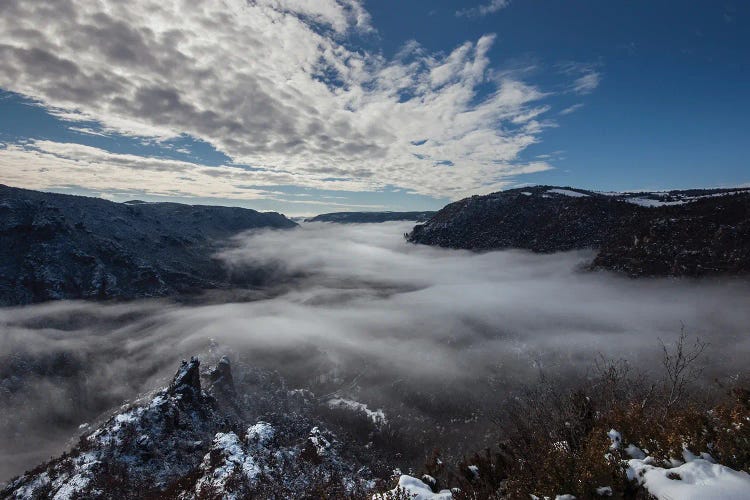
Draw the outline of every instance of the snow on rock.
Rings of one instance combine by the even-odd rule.
[[[727,500],[750,500],[750,475],[745,472],[739,472],[724,466],[716,464],[702,458],[694,458],[690,461],[677,467],[667,469],[653,465],[654,461],[649,456],[644,459],[629,459],[627,472],[629,479],[636,481],[658,500],[698,500],[702,499]]]
[[[415,500],[451,500],[453,497],[450,490],[443,490],[435,494],[429,486],[422,481],[414,477],[407,475],[401,475],[397,487],[390,491],[382,494],[375,494],[372,500],[387,500],[398,497],[399,493],[405,493],[408,498]]]
[[[67,500],[79,497],[80,493],[85,490],[91,481],[92,467],[99,463],[96,455],[92,453],[87,453],[79,456],[73,461],[74,467],[69,475],[62,475],[52,482],[52,491],[56,492],[51,498],[54,500]]]
[[[319,457],[323,457],[327,455],[332,446],[332,444],[318,427],[316,426],[311,429],[309,434],[308,441],[313,445],[314,449]]]
[[[198,481],[195,488],[198,496],[205,492],[220,492],[223,498],[231,499],[236,497],[227,492],[227,483],[231,480],[238,480],[252,486],[262,471],[252,456],[246,453],[238,436],[232,432],[226,433],[217,433],[210,451],[204,458],[200,470],[205,473]]]
[[[611,441],[610,449],[613,450],[619,449],[622,441],[622,437],[620,433],[614,429],[611,429],[607,434]]]
[[[43,472],[26,484],[21,486],[13,492],[13,496],[9,498],[20,499],[29,499],[34,498],[34,495],[37,490],[41,490],[47,487],[51,483],[48,472]],[[22,475],[20,479],[25,478]]]
[[[605,487],[600,487],[596,488],[596,491],[597,495],[602,496],[611,496],[613,495],[613,491],[611,487],[609,486],[603,486]]]
[[[246,434],[246,442],[264,446],[269,443],[275,435],[275,429],[270,424],[261,421],[249,427]]]
[[[345,492],[375,489],[371,471],[361,463],[339,454],[340,444],[332,433],[319,426],[324,423],[309,416],[314,406],[305,399],[288,399],[281,380],[268,372],[248,368],[253,377],[233,379],[243,399],[223,390],[227,403],[224,407],[214,395],[218,382],[226,389],[231,378],[228,363],[223,358],[216,369],[201,373],[198,359],[194,358],[181,365],[170,385],[154,395],[150,401],[139,401],[136,406],[124,406],[91,433],[82,437],[77,447],[33,471],[14,479],[0,491],[0,498],[26,499],[53,498],[60,500],[79,498],[93,499],[178,498],[185,500],[204,498],[238,499],[260,497],[271,488],[277,498],[306,498],[322,483]],[[256,403],[261,400],[274,423],[257,420]],[[201,376],[215,379],[201,391]]]
[[[197,357],[192,357],[190,362],[183,360],[180,367],[171,384],[169,389],[173,394],[185,397],[193,396],[196,392],[200,393],[201,389],[200,374],[199,368],[200,363]]]

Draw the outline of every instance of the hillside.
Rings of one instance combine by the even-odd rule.
[[[306,222],[322,222],[345,223],[377,223],[393,221],[411,221],[422,222],[427,220],[435,214],[435,212],[426,211],[422,212],[393,212],[388,211],[384,212],[340,212],[321,214],[311,218],[306,219]]]
[[[100,298],[130,298],[169,295],[229,286],[233,279],[222,266],[211,258],[220,242],[242,231],[261,228],[291,228],[297,225],[279,213],[264,213],[242,208],[142,202],[117,203],[95,198],[38,192],[0,185],[0,235],[3,243],[0,247],[0,305],[24,304],[56,299]]]
[[[417,225],[406,238],[414,243],[482,251],[498,249],[517,248],[546,253],[591,248],[599,252],[591,265],[595,268],[610,269],[636,276],[695,276],[726,273],[738,274],[750,271],[750,192],[746,190],[697,190],[650,193],[601,193],[578,189],[543,186],[535,186],[467,198],[448,205],[423,224]]]

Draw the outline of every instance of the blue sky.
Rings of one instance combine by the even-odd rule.
[[[180,16],[180,2],[137,1],[124,5],[112,1],[100,12],[88,1],[66,0],[55,10],[11,0],[1,6],[0,45],[5,63],[0,73],[0,182],[20,187],[92,195],[122,201],[133,198],[237,205],[298,215],[344,210],[409,210],[438,208],[453,199],[529,183],[566,185],[603,190],[627,190],[730,186],[750,183],[747,159],[750,72],[750,3],[737,1],[665,1],[527,0],[467,2],[432,0],[391,1],[325,0],[300,4],[291,0],[205,2],[206,9]]]

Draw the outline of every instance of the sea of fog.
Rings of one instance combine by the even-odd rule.
[[[597,356],[628,359],[637,369],[650,370],[659,365],[660,343],[673,341],[683,326],[689,334],[711,342],[703,359],[706,379],[740,376],[745,369],[750,348],[749,286],[744,282],[720,280],[628,279],[608,273],[585,271],[591,251],[539,255],[521,251],[500,251],[481,254],[411,245],[402,238],[412,223],[341,225],[317,223],[286,231],[257,232],[240,236],[219,257],[236,273],[259,266],[275,270],[276,282],[250,300],[229,294],[189,303],[155,299],[125,303],[59,302],[0,310],[0,482],[62,451],[81,425],[168,382],[180,359],[199,354],[208,362],[225,353],[233,360],[279,370],[291,387],[344,388],[360,401],[384,409],[409,406],[404,385],[447,397],[459,394],[486,410],[499,403],[504,395],[537,379],[542,374],[567,380],[586,376]]]

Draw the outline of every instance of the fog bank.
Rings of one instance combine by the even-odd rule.
[[[387,411],[416,411],[407,396],[417,391],[461,396],[488,409],[512,389],[534,380],[541,372],[564,377],[584,376],[597,354],[626,359],[646,370],[653,368],[660,353],[657,339],[674,340],[683,324],[690,333],[711,342],[704,359],[707,377],[736,375],[746,368],[750,345],[748,336],[750,287],[742,281],[632,280],[605,273],[581,271],[592,255],[589,251],[542,255],[510,250],[480,254],[406,244],[402,234],[412,228],[410,223],[347,225],[314,223],[289,231],[269,231],[239,236],[221,258],[237,273],[250,266],[274,267],[279,281],[264,300],[186,305],[161,299],[118,304],[63,302],[0,310],[0,403],[5,407],[0,424],[0,481],[58,453],[77,426],[107,408],[135,398],[166,382],[181,358],[200,353],[208,362],[220,355],[279,370],[295,386],[307,386],[318,392],[346,388],[350,396]]]

